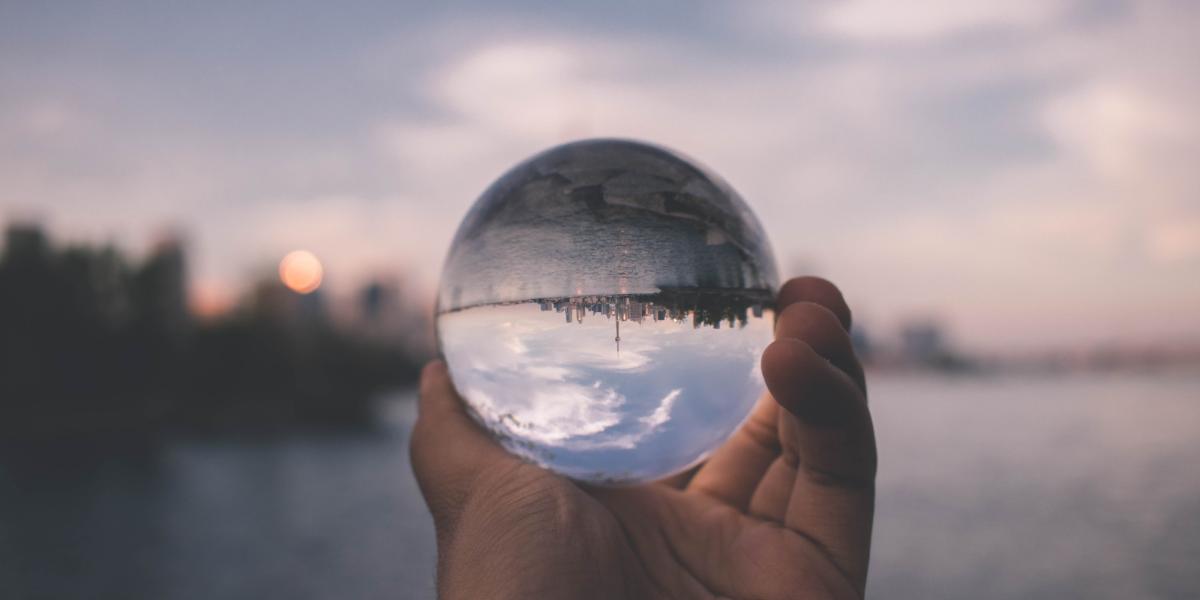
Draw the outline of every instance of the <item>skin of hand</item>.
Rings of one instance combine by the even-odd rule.
[[[728,598],[733,599],[860,598],[864,595],[873,520],[876,451],[863,374],[849,339],[850,312],[839,290],[826,280],[810,277],[789,280],[780,291],[774,341],[762,354],[762,371],[768,389],[745,424],[697,470],[659,482],[629,487],[593,487],[570,480],[511,456],[469,417],[441,361],[430,362],[422,373],[418,419],[410,442],[413,468],[437,529],[438,587],[441,598]]]

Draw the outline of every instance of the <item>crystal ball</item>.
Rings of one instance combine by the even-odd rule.
[[[575,479],[600,484],[634,483],[665,477],[700,463],[743,423],[764,387],[758,361],[773,335],[773,301],[778,278],[773,255],[761,225],[746,204],[724,180],[695,161],[663,147],[625,140],[585,140],[551,148],[513,167],[485,190],[462,221],[448,253],[438,291],[436,333],[452,379],[473,417],[509,451],[529,461]]]

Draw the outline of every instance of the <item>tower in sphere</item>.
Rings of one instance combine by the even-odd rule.
[[[475,419],[513,454],[575,479],[602,484],[634,483],[669,476],[701,461],[741,425],[764,388],[758,360],[772,338],[774,290],[779,286],[775,262],[763,229],[747,205],[724,180],[682,154],[657,146],[622,140],[587,140],[555,147],[514,166],[487,189],[465,216],[448,253],[438,293],[437,336],[452,379]]]

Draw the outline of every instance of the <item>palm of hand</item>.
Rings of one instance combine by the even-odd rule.
[[[775,342],[764,355],[764,375],[773,394],[764,397],[746,425],[690,478],[631,487],[597,488],[580,485],[504,453],[466,417],[441,364],[428,368],[422,380],[422,422],[432,413],[439,423],[437,436],[452,435],[463,442],[432,457],[431,428],[419,425],[413,439],[413,462],[439,531],[439,587],[444,597],[635,598],[849,598],[863,595],[873,506],[874,445],[863,390],[862,375],[844,332],[850,318],[838,294],[829,294],[824,281],[807,279],[790,282],[780,294],[781,313]]]

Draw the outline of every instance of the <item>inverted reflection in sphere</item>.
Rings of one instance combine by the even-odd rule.
[[[511,452],[573,478],[599,483],[628,483],[665,477],[701,461],[743,422],[763,388],[758,359],[773,335],[773,292],[778,283],[774,260],[761,226],[746,205],[725,182],[690,159],[660,147],[620,140],[589,140],[556,147],[517,165],[487,189],[463,220],[448,255],[438,296],[438,339],[454,382],[475,417]]]

